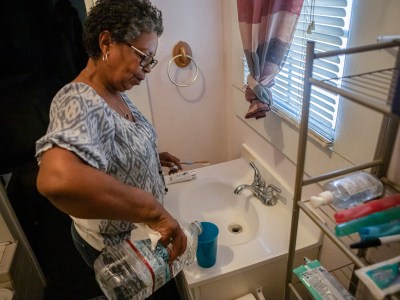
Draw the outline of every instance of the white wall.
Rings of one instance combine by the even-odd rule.
[[[227,160],[227,128],[225,109],[227,101],[224,92],[225,73],[224,66],[222,2],[213,0],[204,0],[200,1],[192,0],[154,0],[153,3],[163,12],[164,26],[165,30],[159,41],[157,56],[159,63],[156,68],[148,77],[149,98],[151,103],[155,126],[159,137],[160,150],[169,152],[184,160],[208,160],[212,163],[221,162]],[[172,51],[175,44],[180,41],[184,41],[189,44],[192,50],[192,55],[199,67],[199,76],[195,83],[188,87],[177,87],[169,79],[167,75],[168,64],[172,57]],[[187,83],[193,78],[195,71],[193,63],[186,68],[180,69],[172,62],[171,69],[171,78],[180,83]]]

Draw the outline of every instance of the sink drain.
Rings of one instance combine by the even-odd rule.
[[[241,233],[243,229],[241,225],[237,224],[231,224],[228,226],[228,230],[233,233],[236,234],[237,234]]]

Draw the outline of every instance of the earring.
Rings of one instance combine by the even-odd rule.
[[[102,60],[105,61],[109,58],[108,57],[109,53],[107,52],[104,54],[103,55]]]

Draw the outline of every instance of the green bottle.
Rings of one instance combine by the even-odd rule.
[[[393,220],[400,219],[400,206],[398,206],[393,208],[371,214],[361,218],[337,225],[335,229],[335,234],[339,237],[347,235],[360,231],[360,229],[369,226],[377,225],[382,224],[389,222]]]

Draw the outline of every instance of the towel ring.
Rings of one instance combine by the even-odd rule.
[[[197,78],[198,76],[198,66],[196,62],[192,57],[192,51],[190,47],[186,42],[180,41],[174,46],[172,54],[173,58],[169,61],[167,72],[168,76],[172,83],[179,87],[187,87],[193,84]],[[174,61],[177,66],[182,68],[188,66],[192,60],[195,65],[196,69],[196,73],[194,77],[189,83],[185,84],[179,84],[172,79],[170,75],[170,69],[171,63]]]
[[[196,69],[196,73],[192,80],[188,83],[184,84],[180,84],[176,82],[171,78],[170,73],[170,67],[172,62],[177,58],[185,56],[182,54],[178,54],[171,59],[168,65],[167,73],[169,78],[173,84],[174,83],[176,86],[181,87],[187,87],[193,84],[196,80],[198,76],[198,66],[195,60],[190,56],[186,54],[186,57],[190,58],[193,62],[195,65]]]

